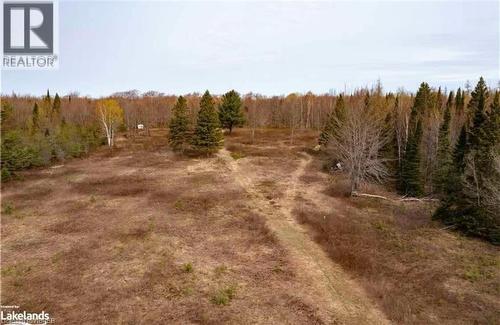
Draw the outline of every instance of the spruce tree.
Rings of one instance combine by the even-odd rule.
[[[35,132],[39,127],[39,122],[40,118],[39,113],[39,108],[37,103],[35,103],[32,112],[32,123],[33,131]]]
[[[406,144],[404,157],[402,161],[400,182],[398,182],[398,191],[407,195],[419,196],[423,194],[422,177],[421,178],[420,165],[421,160],[420,147],[423,132],[422,127],[422,117],[430,113],[430,109],[434,108],[435,102],[431,90],[428,84],[423,81],[420,86],[415,97],[413,107],[411,113],[408,127],[409,131],[408,138]]]
[[[197,124],[194,131],[194,136],[192,142],[194,148],[200,152],[207,153],[212,153],[217,151],[222,145],[223,141],[223,137],[219,122],[218,115],[215,109],[214,101],[208,90],[207,90],[202,97],[200,103],[200,109],[198,113]]]
[[[414,103],[413,107],[416,112],[417,116],[421,116],[427,114],[432,107],[435,102],[433,99],[433,95],[430,87],[427,83],[423,82],[420,86],[415,97]],[[416,123],[412,127],[416,127]]]
[[[437,94],[436,92],[436,97],[435,104],[438,112],[440,112],[442,111],[443,101],[441,89],[441,87],[439,87],[438,90]]]
[[[418,119],[415,129],[408,137],[402,169],[402,188],[404,194],[412,196],[419,196],[423,194],[422,185],[422,181],[420,173],[420,145],[422,134],[422,125],[420,119]]]
[[[488,97],[488,90],[483,78],[481,77],[477,85],[474,90],[471,94],[471,99],[468,105],[469,112],[472,114],[472,124],[468,131],[469,132],[468,136],[469,144],[468,150],[473,149],[477,149],[478,146],[480,146],[481,133],[483,130],[482,126],[486,119],[486,104]]]
[[[242,103],[240,95],[233,89],[222,96],[222,101],[219,107],[219,119],[222,127],[229,129],[229,133],[231,133],[233,128],[239,126],[243,125],[245,121],[243,114],[241,110]]]
[[[45,95],[44,100],[48,102],[50,105],[51,101],[51,97],[50,94],[49,89],[47,89],[46,96]]]
[[[454,102],[454,95],[453,91],[450,91],[447,101],[446,106],[447,109],[448,107],[450,111],[450,115],[451,113]]]
[[[497,168],[495,158],[499,155],[498,139],[495,135],[498,131],[499,126],[495,121],[495,114],[498,104],[498,99],[494,100],[489,114],[485,113],[488,96],[488,91],[483,79],[481,78],[471,96],[471,103],[468,107],[474,110],[473,124],[469,132],[469,140],[462,188],[463,192],[463,198],[460,211],[462,215],[457,221],[459,228],[467,233],[486,238],[495,243],[500,244],[500,217],[497,210],[489,209],[488,197],[495,196],[498,202],[498,192],[491,193],[490,184],[496,184],[497,188],[500,183],[500,172]]]
[[[335,106],[334,113],[338,120],[340,121],[344,121],[346,117],[346,107],[344,99],[342,93],[339,97],[338,101]]]
[[[52,114],[54,117],[58,117],[60,115],[61,107],[61,101],[59,95],[56,93],[54,100],[52,104]]]
[[[52,112],[52,101],[49,90],[47,90],[47,92],[45,96],[43,98],[41,108],[41,112],[43,116],[48,117]]]
[[[189,143],[190,139],[189,125],[189,121],[187,109],[187,101],[183,96],[179,96],[179,97],[172,111],[172,117],[169,124],[169,143],[174,151],[178,151],[183,152],[187,147]]]
[[[442,122],[440,128],[438,138],[437,166],[433,180],[434,180],[435,189],[437,193],[444,193],[446,190],[448,179],[449,174],[452,167],[452,160],[450,146],[450,132],[451,110],[453,103],[453,92],[450,92],[446,106]]]
[[[338,126],[339,121],[345,120],[345,106],[342,94],[340,94],[336,102],[333,110],[328,114],[326,123],[325,124],[319,137],[318,143],[323,146],[327,145],[330,139],[334,134]]]
[[[468,234],[485,238],[496,244],[500,244],[500,218],[498,214],[498,189],[500,185],[500,173],[495,161],[500,153],[498,143],[500,139],[499,133],[500,125],[500,100],[497,93],[490,107],[490,112],[486,113],[486,105],[488,98],[488,91],[482,77],[471,95],[471,100],[468,106],[469,111],[472,115],[472,126],[468,131],[463,127],[454,152],[454,167],[449,177],[448,195],[436,212],[434,217],[441,220],[446,224],[450,224]]]
[[[4,100],[1,104],[0,123],[1,127],[0,130],[3,135],[7,130],[8,130],[11,123],[12,117],[14,110],[13,106],[8,102]]]
[[[465,157],[468,145],[467,132],[465,125],[463,126],[462,126],[460,134],[457,142],[453,152],[453,167],[460,176],[463,172],[465,167]]]

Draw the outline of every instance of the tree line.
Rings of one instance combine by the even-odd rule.
[[[147,128],[166,127],[170,129],[169,143],[175,151],[194,150],[207,153],[215,152],[222,144],[222,128],[231,131],[234,127],[243,125],[254,130],[261,127],[288,128],[292,138],[296,129],[308,128],[320,131],[319,143],[334,159],[341,160],[351,179],[352,192],[356,192],[365,180],[383,181],[403,195],[415,197],[435,196],[443,202],[435,216],[451,227],[498,242],[499,178],[499,150],[498,91],[487,87],[482,77],[474,89],[466,88],[449,91],[431,87],[423,82],[416,93],[401,90],[397,92],[384,92],[380,82],[371,88],[358,89],[350,93],[316,95],[309,92],[304,94],[293,93],[285,96],[264,96],[252,93],[241,95],[234,90],[220,96],[214,96],[207,91],[202,95],[197,93],[180,96],[166,95],[156,92],[139,93],[135,91],[117,93],[107,98],[97,99],[72,94],[52,97],[49,92],[41,97],[11,95],[2,97],[1,121],[2,125],[2,175],[5,180],[16,170],[85,155],[94,147],[104,144],[112,145],[114,135],[117,131],[134,133],[140,123]]]
[[[363,182],[373,180],[386,181],[403,196],[418,197],[431,195],[440,198],[441,204],[434,216],[449,226],[469,234],[485,238],[496,244],[500,243],[500,93],[489,89],[481,77],[474,90],[470,92],[459,89],[445,94],[439,89],[432,89],[426,82],[422,83],[412,100],[412,105],[409,111],[402,109],[400,94],[386,94],[384,105],[379,94],[368,91],[359,96],[339,96],[325,123],[318,142],[333,158],[341,162],[351,180],[351,193],[356,194]]]

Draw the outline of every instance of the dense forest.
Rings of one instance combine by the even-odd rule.
[[[416,93],[402,91],[385,93],[380,83],[369,89],[359,89],[350,93],[316,95],[311,93],[269,97],[251,93],[240,96],[235,90],[219,96],[206,92],[202,95],[195,93],[178,97],[152,91],[141,94],[137,91],[118,92],[105,99],[82,97],[75,93],[64,96],[53,95],[48,91],[42,98],[14,95],[2,97],[1,111],[2,135],[1,169],[3,181],[14,177],[17,170],[44,165],[74,157],[86,156],[93,148],[106,143],[112,147],[115,132],[133,134],[139,131],[138,125],[144,126],[145,134],[152,128],[171,127],[170,145],[181,152],[190,148],[212,152],[222,145],[223,138],[221,127],[231,131],[234,127],[245,126],[253,130],[260,128],[289,128],[291,143],[296,129],[315,129],[320,131],[319,147],[330,154],[333,160],[342,162],[351,178],[353,194],[366,181],[380,181],[407,197],[431,197],[440,199],[441,203],[434,216],[448,226],[469,234],[485,238],[496,244],[500,243],[500,107],[499,91],[488,87],[482,77],[474,88],[448,90],[431,88],[427,83],[422,83]]]

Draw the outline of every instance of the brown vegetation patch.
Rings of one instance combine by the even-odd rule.
[[[492,297],[499,294],[497,290],[490,291],[500,282],[500,274],[498,267],[498,250],[490,245],[473,240],[457,238],[435,228],[429,228],[430,212],[425,206],[414,204],[397,205],[390,208],[391,203],[355,198],[354,208],[347,209],[344,217],[334,214],[325,214],[316,212],[311,207],[298,209],[293,212],[299,221],[309,225],[316,241],[320,243],[335,261],[358,276],[374,299],[381,305],[388,316],[397,323],[440,323],[444,322],[487,323],[498,317],[499,302]],[[470,261],[477,251],[481,251],[486,262]],[[458,291],[449,287],[450,283],[462,289]],[[474,305],[468,304],[471,300],[475,301]],[[475,279],[471,282],[467,275]],[[370,210],[369,215],[364,211]],[[464,292],[469,298],[465,299]]]
[[[275,200],[283,197],[284,195],[283,191],[279,189],[279,185],[280,186],[276,180],[271,180],[267,179],[260,182],[256,186],[266,199],[271,200]]]
[[[14,194],[5,196],[4,198],[10,200],[21,202],[33,200],[37,200],[41,198],[45,198],[51,195],[54,191],[53,187],[48,184],[42,184],[38,184],[27,188],[23,188],[23,191],[18,191]]]
[[[113,176],[103,177],[96,176],[90,177],[75,183],[74,182],[72,188],[80,193],[90,195],[124,196],[134,196],[149,192],[148,184],[152,181],[144,176],[136,175],[124,175],[122,176]]]
[[[260,157],[280,157],[284,155],[284,154],[288,154],[289,150],[286,148],[280,148],[274,147],[264,148],[253,145],[239,144],[228,144],[225,148],[234,154],[245,156]]]
[[[276,244],[277,242],[276,236],[269,230],[263,217],[255,213],[251,212],[247,212],[240,215],[236,216],[229,221],[229,226],[237,228],[242,230],[248,237],[251,241],[255,243],[272,244]]]
[[[297,298],[297,297],[290,296],[285,299],[287,305],[289,306],[296,311],[296,313],[304,315],[310,322],[309,324],[325,324],[321,318],[317,316],[318,309],[312,306]]]
[[[68,234],[73,233],[88,232],[92,230],[94,226],[84,217],[76,216],[72,216],[70,219],[62,221],[48,227],[47,228],[48,231],[53,233],[60,234]]]

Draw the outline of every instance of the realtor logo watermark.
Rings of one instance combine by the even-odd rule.
[[[57,1],[39,1],[8,1],[3,3],[3,52],[2,65],[3,69],[54,69],[58,67],[58,5]]]

